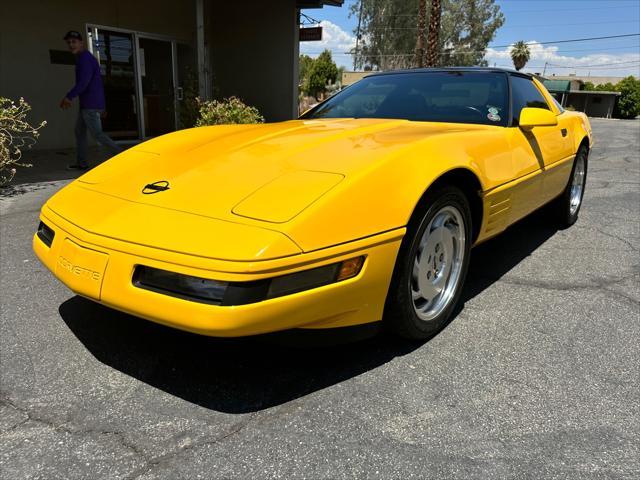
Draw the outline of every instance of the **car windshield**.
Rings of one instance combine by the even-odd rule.
[[[508,82],[506,73],[489,72],[436,71],[377,75],[367,77],[332,97],[301,117],[305,119],[336,118],[370,118],[403,119],[415,121],[465,123],[507,126],[508,117]]]

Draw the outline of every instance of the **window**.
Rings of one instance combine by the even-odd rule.
[[[565,110],[561,104],[558,98],[556,98],[557,94],[553,95],[552,94],[552,99],[557,108],[560,113],[563,113]]]
[[[372,118],[405,119],[415,121],[464,123],[506,126],[508,119],[508,84],[506,74],[492,72],[445,71],[423,72],[374,75],[367,77],[332,97],[302,117],[303,119],[326,118]]]
[[[545,109],[550,110],[549,106],[542,94],[531,80],[527,78],[514,75],[511,78],[513,110],[513,125],[518,125],[521,110],[526,107],[542,108]]]

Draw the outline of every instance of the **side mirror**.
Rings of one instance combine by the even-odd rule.
[[[529,130],[535,127],[546,126],[553,126],[557,125],[557,119],[555,114],[549,110],[540,108],[526,107],[521,110],[519,122],[519,126],[523,129]]]

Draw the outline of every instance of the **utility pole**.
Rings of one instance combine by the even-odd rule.
[[[357,30],[355,50],[354,54],[353,67],[354,72],[356,70],[358,50],[360,38],[361,38],[361,21],[362,17],[363,7],[364,0],[360,0],[358,19]]]
[[[543,72],[542,76],[544,77],[545,76],[548,63],[548,62],[545,61]]]
[[[429,19],[429,26],[427,46],[427,52],[426,67],[432,67],[436,66],[438,59],[438,50],[440,26],[441,14],[441,0],[431,0],[431,7]]]
[[[415,66],[421,69],[424,65],[425,50],[424,49],[425,38],[426,10],[426,0],[419,0],[418,22],[417,29],[417,35],[415,55]]]

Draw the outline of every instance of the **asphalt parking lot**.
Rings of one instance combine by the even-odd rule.
[[[446,329],[426,343],[409,343],[383,336],[353,344],[303,348],[272,340],[218,340],[178,332],[110,310],[71,294],[37,262],[30,247],[40,205],[65,181],[20,185],[1,195],[0,466],[0,476],[7,479],[184,478],[517,478],[599,479],[640,477],[640,121],[592,120],[597,143],[591,154],[586,195],[577,225],[558,232],[543,214],[534,214],[498,238],[474,249],[463,308]]]

